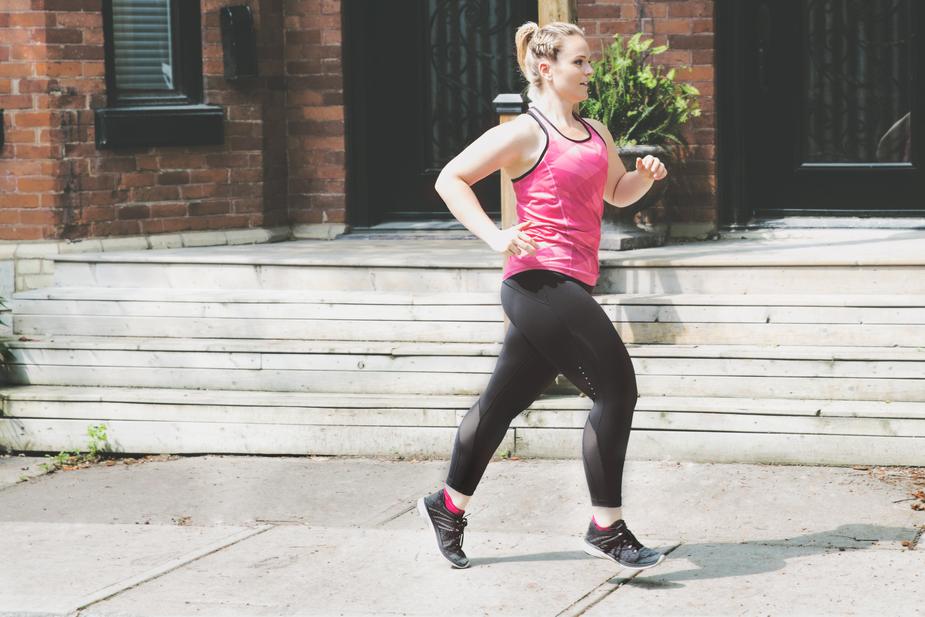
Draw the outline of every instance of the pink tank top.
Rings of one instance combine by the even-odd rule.
[[[534,167],[513,180],[518,222],[534,221],[524,232],[538,243],[535,254],[508,257],[502,275],[502,280],[524,270],[542,269],[558,271],[594,287],[599,275],[598,249],[600,241],[603,195],[608,172],[608,155],[606,143],[594,128],[575,114],[588,131],[588,137],[577,140],[565,136],[535,107],[531,106],[526,113],[538,122],[545,134],[547,145]]]

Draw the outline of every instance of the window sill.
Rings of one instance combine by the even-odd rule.
[[[95,110],[96,145],[98,149],[126,146],[165,146],[216,145],[224,143],[224,112],[221,106],[201,104],[188,105],[173,105],[102,108]]]

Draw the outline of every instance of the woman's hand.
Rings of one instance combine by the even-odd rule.
[[[656,181],[664,179],[667,175],[667,170],[664,165],[658,158],[651,155],[648,155],[643,158],[636,157],[636,171],[640,174],[652,180]]]
[[[498,230],[496,234],[492,235],[487,242],[494,251],[504,253],[505,255],[516,256],[530,255],[536,252],[537,248],[537,244],[532,238],[521,230],[531,225],[532,221],[528,220],[503,230]]]

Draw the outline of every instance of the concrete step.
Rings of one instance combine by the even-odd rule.
[[[295,314],[305,318],[352,319],[422,319],[493,320],[500,305],[499,293],[403,294],[399,293],[331,292],[293,292],[286,290],[260,290],[256,292],[209,290],[200,291],[115,288],[50,288],[17,293],[11,302],[17,314],[42,315],[153,316],[163,317],[290,318]],[[819,295],[807,296],[788,294],[764,295],[725,294],[597,294],[594,299],[617,321],[676,323],[696,322],[701,323],[826,323],[925,324],[925,295]]]
[[[459,421],[476,399],[470,396],[391,396],[382,394],[282,393],[130,388],[32,387],[0,388],[3,416],[0,422],[1,444],[20,450],[56,450],[82,447],[86,441],[86,426],[105,422],[111,444],[123,452],[214,452],[300,454],[447,455]],[[634,457],[761,462],[914,464],[925,439],[925,404],[845,401],[674,397],[641,397],[634,415],[632,440]],[[582,396],[542,397],[514,420],[500,449],[527,456],[572,457],[580,454],[580,436],[592,403]],[[796,450],[788,439],[816,447]],[[713,450],[721,442],[727,450]]]
[[[441,305],[500,305],[499,290],[484,292],[426,292],[412,291],[378,292],[373,296],[362,291],[289,289],[197,289],[122,287],[67,286],[46,288],[15,292],[12,302],[33,300],[141,302],[209,304],[280,304]],[[871,307],[920,308],[925,305],[925,294],[792,294],[788,293],[754,294],[723,293],[709,294],[684,293],[676,294],[607,294],[594,289],[594,298],[603,305],[700,306],[742,306],[772,307],[781,306],[816,307]]]
[[[500,282],[502,259],[479,240],[440,241],[338,240],[283,242],[257,249],[239,246],[58,255],[55,259],[55,286],[81,286],[202,289],[286,289],[455,292],[464,291],[497,291]],[[925,251],[921,247],[922,232],[905,236],[823,242],[801,240],[772,242],[755,240],[704,242],[623,252],[600,251],[601,278],[596,290],[603,293],[789,293],[925,294]]]
[[[49,365],[12,366],[8,373],[8,383],[29,384],[129,387],[157,387],[165,385],[194,389],[228,389],[306,392],[327,391],[348,393],[379,392],[394,394],[478,394],[487,386],[489,375],[485,373],[439,373],[420,371],[357,371],[269,369],[240,369],[111,367],[104,371],[97,367]],[[696,396],[811,398],[825,398],[853,400],[925,401],[925,386],[922,379],[900,379],[843,377],[821,378],[817,376],[793,377],[750,375],[656,375],[638,374],[637,387],[641,394],[685,393]]]
[[[266,369],[316,371],[399,371],[445,373],[491,373],[498,358],[488,352],[488,346],[469,345],[470,355],[442,354],[438,344],[420,348],[420,352],[392,354],[388,348],[371,345],[317,351],[309,341],[297,348],[295,342],[287,348],[264,346],[261,340],[241,340],[235,345],[206,349],[190,344],[159,349],[156,341],[142,339],[139,344],[104,338],[53,339],[47,343],[10,341],[8,364],[30,366],[123,367],[213,369]],[[818,347],[815,355],[785,348],[763,348],[758,346],[718,347],[700,346],[629,346],[636,374],[659,375],[708,375],[887,378],[919,379],[925,374],[925,348],[847,348],[840,352]],[[340,345],[344,341],[330,341]]]
[[[20,293],[15,296],[14,333],[26,335],[132,335],[201,338],[282,338],[330,340],[460,341],[492,342],[502,339],[501,321],[504,315],[496,293],[412,294],[353,292],[295,292],[262,290],[255,293],[179,290],[63,288]],[[755,343],[771,345],[787,340],[813,345],[839,344],[865,346],[925,346],[925,295],[884,296],[786,295],[753,296],[732,294],[712,295],[604,295],[595,296],[626,343],[691,344]]]
[[[141,263],[100,263],[60,262],[56,260],[53,286],[83,286],[200,289],[301,289],[375,291],[482,292],[497,291],[502,280],[499,266],[481,267],[434,267],[430,265],[380,266],[281,265]],[[783,293],[858,293],[885,294],[902,293],[925,294],[925,277],[921,276],[924,266],[891,266],[869,267],[835,266],[693,266],[654,267],[623,265],[606,265],[602,262],[601,275],[596,288],[601,293],[721,293],[760,294]]]
[[[159,339],[100,337],[55,337],[49,340],[10,341],[6,377],[10,383],[126,387],[157,387],[169,383],[172,387],[247,390],[406,394],[477,394],[484,389],[497,361],[498,344],[410,344],[403,346],[383,341],[302,341]],[[925,348],[798,347],[629,345],[640,392],[648,396],[681,391],[693,396],[810,398],[906,401],[925,401]],[[559,389],[575,389],[562,377]]]
[[[484,312],[496,315],[493,321],[472,321],[481,311],[467,311],[454,307],[448,311],[471,319],[467,320],[321,319],[306,319],[295,317],[271,319],[244,318],[123,317],[87,315],[15,315],[12,333],[27,336],[122,336],[214,338],[386,341],[401,342],[470,342],[489,343],[503,340],[502,309],[487,307]],[[610,319],[624,343],[647,344],[734,344],[746,341],[753,344],[772,345],[788,342],[820,346],[843,345],[883,347],[893,345],[908,347],[925,347],[925,324],[886,324],[740,323],[732,322],[710,323],[676,323],[617,321]]]
[[[395,356],[497,356],[502,346],[500,342],[484,343],[453,343],[334,340],[238,339],[207,338],[197,339],[153,337],[57,336],[20,337],[6,341],[10,349],[99,350],[177,351],[239,353],[383,354]],[[628,344],[627,347],[633,357],[764,359],[844,361],[863,361],[867,360],[925,362],[925,348],[903,347],[814,346],[798,345],[644,345]]]

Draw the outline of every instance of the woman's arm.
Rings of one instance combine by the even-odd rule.
[[[637,159],[635,171],[627,172],[620,158],[611,134],[606,126],[598,120],[586,118],[598,131],[607,145],[608,157],[608,175],[604,192],[604,200],[617,207],[625,207],[633,204],[648,192],[655,180],[660,180],[667,176],[667,170],[657,157],[647,156],[643,159]]]
[[[501,232],[483,210],[475,194],[470,187],[493,172],[521,161],[525,152],[529,152],[537,137],[532,133],[525,117],[520,117],[509,122],[492,127],[462,151],[443,168],[434,185],[436,190],[454,216],[469,230],[496,250],[503,250],[499,236]],[[513,241],[516,246],[525,250],[536,249],[529,236],[514,234]],[[511,243],[511,239],[506,239],[505,247]]]

